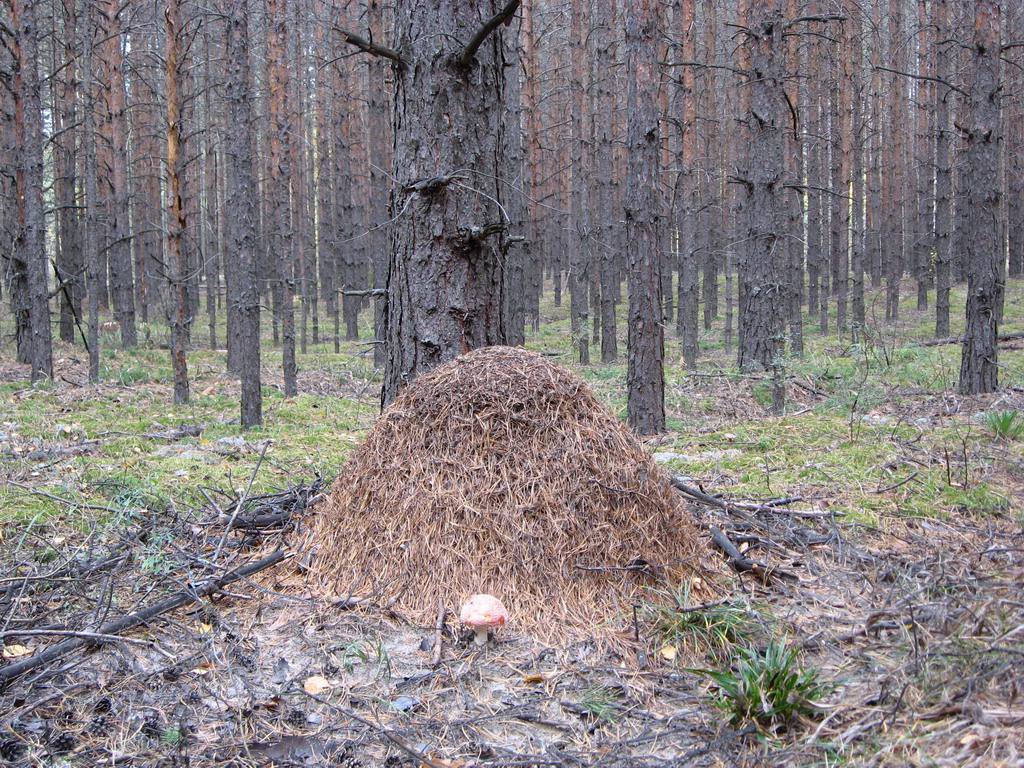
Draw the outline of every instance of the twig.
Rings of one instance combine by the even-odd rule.
[[[30,629],[26,630],[9,630],[0,632],[0,639],[5,639],[9,637],[56,636],[79,638],[98,643],[117,642],[147,646],[152,645],[152,641],[142,640],[98,632],[50,629]]]
[[[916,470],[909,475],[909,476],[902,480],[888,486],[874,490],[874,493],[879,494],[894,490],[910,482],[916,478],[920,474]]]
[[[705,493],[699,489],[687,484],[679,476],[672,476],[671,482],[674,488],[697,501],[716,508],[729,512],[737,510],[745,512],[784,514],[795,517],[810,518],[832,517],[833,512],[825,510],[792,510],[783,508],[779,505],[793,501],[795,499],[782,499],[764,504],[747,502],[732,502]]]
[[[227,538],[236,518],[243,506],[251,490],[253,483],[262,464],[267,450],[271,441],[264,441],[258,460],[254,469],[250,476],[248,483],[243,493],[235,507],[223,533],[211,560],[215,565]]]
[[[438,613],[435,628],[435,640],[431,659],[432,666],[436,666],[440,663],[442,652],[443,633],[445,622],[446,610],[443,600],[439,598],[438,605]]]
[[[423,766],[430,768],[445,768],[445,764],[436,761],[410,746],[392,731],[384,726],[373,722],[348,709],[319,696],[305,692],[310,698],[327,706],[354,721],[358,722],[383,736],[402,751],[416,760]]]
[[[144,624],[157,616],[206,597],[233,583],[277,564],[290,555],[278,550],[268,556],[216,578],[209,579],[192,588],[181,590],[169,598],[147,608],[134,612],[101,626],[96,632],[101,635],[115,635]],[[90,641],[81,637],[72,637],[53,645],[27,659],[0,668],[0,691],[4,688],[10,681],[35,668],[64,656],[74,650],[88,645]]]
[[[123,510],[116,509],[108,506],[78,502],[40,490],[36,489],[30,487],[14,481],[7,481],[8,485],[18,488],[32,495],[53,500],[69,506],[81,509],[107,512],[114,514],[121,514]]]

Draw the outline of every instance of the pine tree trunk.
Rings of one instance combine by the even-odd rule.
[[[80,131],[77,127],[78,114],[75,89],[76,34],[78,22],[76,0],[64,0],[60,3],[64,44],[61,53],[61,71],[55,74],[51,90],[53,102],[54,130],[54,194],[57,207],[56,220],[57,249],[56,262],[60,312],[59,335],[64,342],[72,343],[82,319],[83,272],[81,230],[76,198],[77,181],[76,146]],[[55,62],[58,54],[54,51]]]
[[[227,193],[225,203],[231,214],[227,219],[228,261],[234,271],[235,295],[238,305],[236,317],[238,359],[241,382],[241,424],[244,429],[262,423],[261,373],[260,368],[260,308],[257,273],[255,179],[253,157],[255,139],[252,109],[251,67],[249,57],[248,0],[227,0],[225,12],[226,20],[226,94],[228,110],[228,123],[233,128],[225,134],[225,149]]]
[[[399,0],[395,11],[398,22],[398,46],[406,62],[396,67],[394,167],[395,185],[393,210],[402,212],[391,228],[391,262],[387,274],[386,319],[386,360],[382,402],[389,404],[408,381],[440,364],[476,347],[507,343],[507,314],[506,279],[501,249],[510,227],[499,205],[507,166],[503,155],[508,108],[505,78],[515,71],[515,54],[502,25],[486,36],[474,53],[456,41],[472,41],[485,20],[496,15],[501,6],[494,0],[479,0],[452,4],[429,0]]]
[[[626,8],[627,148],[625,211],[625,235],[628,244],[629,323],[628,327],[627,412],[629,425],[643,436],[665,431],[664,388],[664,337],[662,315],[659,227],[661,223],[659,164],[660,138],[656,89],[658,81],[658,39],[661,19],[657,0],[631,0]]]
[[[94,384],[99,382],[100,368],[99,308],[102,276],[99,250],[97,158],[96,140],[94,70],[95,65],[94,44],[96,33],[92,14],[83,14],[81,49],[82,55],[83,128],[82,135],[84,203],[84,251],[89,359],[89,381]]]
[[[678,300],[677,330],[682,342],[684,364],[690,368],[695,367],[698,353],[698,321],[699,317],[698,274],[698,255],[696,244],[698,213],[697,118],[694,66],[684,64],[680,69],[681,87],[675,87],[673,113],[679,116],[681,131],[680,152],[675,199],[677,207],[679,293]],[[681,58],[687,62],[694,62],[696,58],[695,8],[693,0],[677,0],[675,7],[677,22],[676,27],[682,43]],[[705,283],[713,272],[705,261]]]
[[[598,239],[597,256],[600,284],[601,359],[605,363],[616,362],[618,354],[616,304],[619,274],[616,256],[615,241],[618,229],[615,213],[614,142],[614,87],[615,37],[608,25],[598,24],[593,32],[596,50],[595,71],[596,107],[594,112],[596,165],[594,179],[597,189],[595,224]],[[614,0],[595,0],[593,14],[596,19],[610,19],[615,17]]]
[[[44,164],[43,110],[38,62],[39,12],[37,0],[14,0],[11,6],[17,56],[17,66],[15,78],[15,130],[21,157],[16,173],[17,194],[20,201],[19,234],[16,240],[12,258],[19,296],[14,296],[15,306],[23,308],[25,337],[19,339],[25,351],[24,361],[31,364],[31,380],[52,379],[53,374],[48,282],[49,267],[46,254],[44,204],[43,200]]]
[[[129,225],[128,155],[125,77],[121,35],[120,0],[106,0],[104,11],[106,23],[104,30],[103,56],[107,106],[106,126],[109,130],[109,187],[110,191],[108,229],[112,299],[115,318],[119,324],[122,345],[125,349],[137,345],[137,334],[135,322],[134,289]]]
[[[851,16],[849,35],[850,46],[846,57],[846,75],[850,89],[851,133],[852,222],[851,227],[851,273],[850,290],[852,322],[851,327],[851,339],[859,341],[866,321],[864,289],[865,273],[865,177],[864,84],[862,66],[862,49],[863,18],[858,10],[847,3],[847,9]]]
[[[165,49],[167,112],[167,200],[168,228],[166,237],[173,305],[171,324],[171,355],[174,384],[174,403],[179,404],[189,403],[189,391],[186,352],[189,334],[188,324],[190,315],[187,288],[187,263],[181,240],[186,228],[186,216],[182,198],[182,187],[185,159],[181,131],[180,60],[180,37],[181,31],[180,0],[167,0],[165,15],[166,44]]]
[[[964,241],[968,283],[967,290],[966,325],[962,349],[959,389],[961,395],[994,392],[998,385],[998,310],[1003,289],[1000,267],[1003,257],[1000,222],[1001,188],[999,181],[999,150],[1001,139],[1000,104],[1000,7],[997,0],[974,0],[973,49],[969,67],[969,98],[966,112],[965,153],[967,231]]]
[[[952,126],[950,122],[949,100],[953,95],[947,88],[940,86],[934,92],[936,116],[935,123],[935,155],[936,159],[935,204],[935,269],[936,290],[935,303],[936,317],[935,332],[937,339],[950,335],[950,317],[952,198]],[[949,46],[941,42],[950,37],[950,6],[953,0],[932,0],[932,21],[934,40],[936,44],[936,66],[937,76],[948,81],[953,76],[952,67],[954,58]]]
[[[387,114],[385,80],[385,66],[382,58],[374,57],[369,60],[368,110],[369,172],[369,208],[371,229],[368,240],[374,279],[373,286],[376,291],[384,291],[388,281],[388,250],[389,230],[386,224],[388,220],[388,201],[391,182],[387,174],[389,163],[387,148]],[[374,363],[377,368],[384,366],[386,361],[385,339],[386,305],[385,295],[377,294],[373,298],[375,338],[377,342],[374,346]],[[374,39],[383,39],[382,0],[367,0],[367,16],[370,32]]]
[[[587,123],[584,75],[584,65],[587,35],[587,23],[584,0],[571,0],[571,28],[569,46],[576,53],[571,57],[569,90],[571,102],[569,112],[571,127],[571,181],[570,208],[571,228],[569,234],[569,277],[571,328],[573,343],[580,363],[586,365],[590,362],[588,333],[589,306],[588,285],[589,281],[588,226],[586,214],[586,187],[590,178],[584,165],[584,146],[586,142],[584,127]]]
[[[289,71],[285,58],[288,45],[288,32],[285,3],[281,0],[269,0],[267,5],[268,29],[268,63],[270,123],[269,155],[270,175],[268,190],[273,248],[272,252],[276,261],[276,298],[281,326],[283,389],[286,398],[297,395],[295,348],[294,288],[294,267],[292,245],[292,230],[289,224],[289,183],[292,171],[288,154],[289,131]]]
[[[784,132],[790,116],[784,97],[784,53],[782,45],[782,17],[780,0],[753,3],[744,45],[749,48],[750,70],[743,85],[750,90],[750,109],[743,117],[746,142],[738,163],[743,228],[740,233],[745,242],[741,245],[740,278],[740,309],[743,325],[737,364],[743,370],[758,369],[771,370],[777,363],[782,347],[787,295],[785,275],[787,260],[781,239],[785,218],[784,159]]]

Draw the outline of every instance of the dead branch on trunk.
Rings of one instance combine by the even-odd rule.
[[[510,0],[499,12],[492,17],[481,27],[455,60],[456,66],[465,67],[471,62],[477,51],[489,35],[502,24],[508,22],[520,5],[520,0]]]
[[[408,64],[397,50],[378,44],[361,36],[340,27],[334,26],[335,31],[342,35],[344,41],[352,45],[369,54],[389,59],[396,63],[401,68],[405,68]]]

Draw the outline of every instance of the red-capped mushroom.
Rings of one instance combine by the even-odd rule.
[[[499,599],[489,594],[477,594],[470,597],[463,606],[460,613],[460,620],[463,625],[475,632],[475,643],[479,645],[486,645],[488,638],[488,632],[504,625],[508,618],[507,610]]]

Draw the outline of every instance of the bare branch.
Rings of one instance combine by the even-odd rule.
[[[944,85],[951,90],[955,91],[969,98],[969,94],[955,85],[941,78],[930,76],[916,74],[881,66],[877,66],[873,68],[877,71],[887,72],[915,79],[934,82]]]
[[[510,0],[501,11],[496,14],[481,27],[455,60],[456,65],[462,67],[468,66],[479,48],[490,34],[495,31],[497,27],[509,21],[520,5],[520,0]]]
[[[334,30],[342,35],[345,42],[354,46],[367,53],[389,59],[396,63],[400,67],[405,68],[408,63],[397,50],[380,45],[338,26],[334,26]]]
[[[808,22],[828,22],[835,21],[842,22],[846,21],[847,17],[843,15],[835,14],[824,14],[822,15],[808,15],[795,18],[785,23],[784,28],[788,29],[798,24]]]

